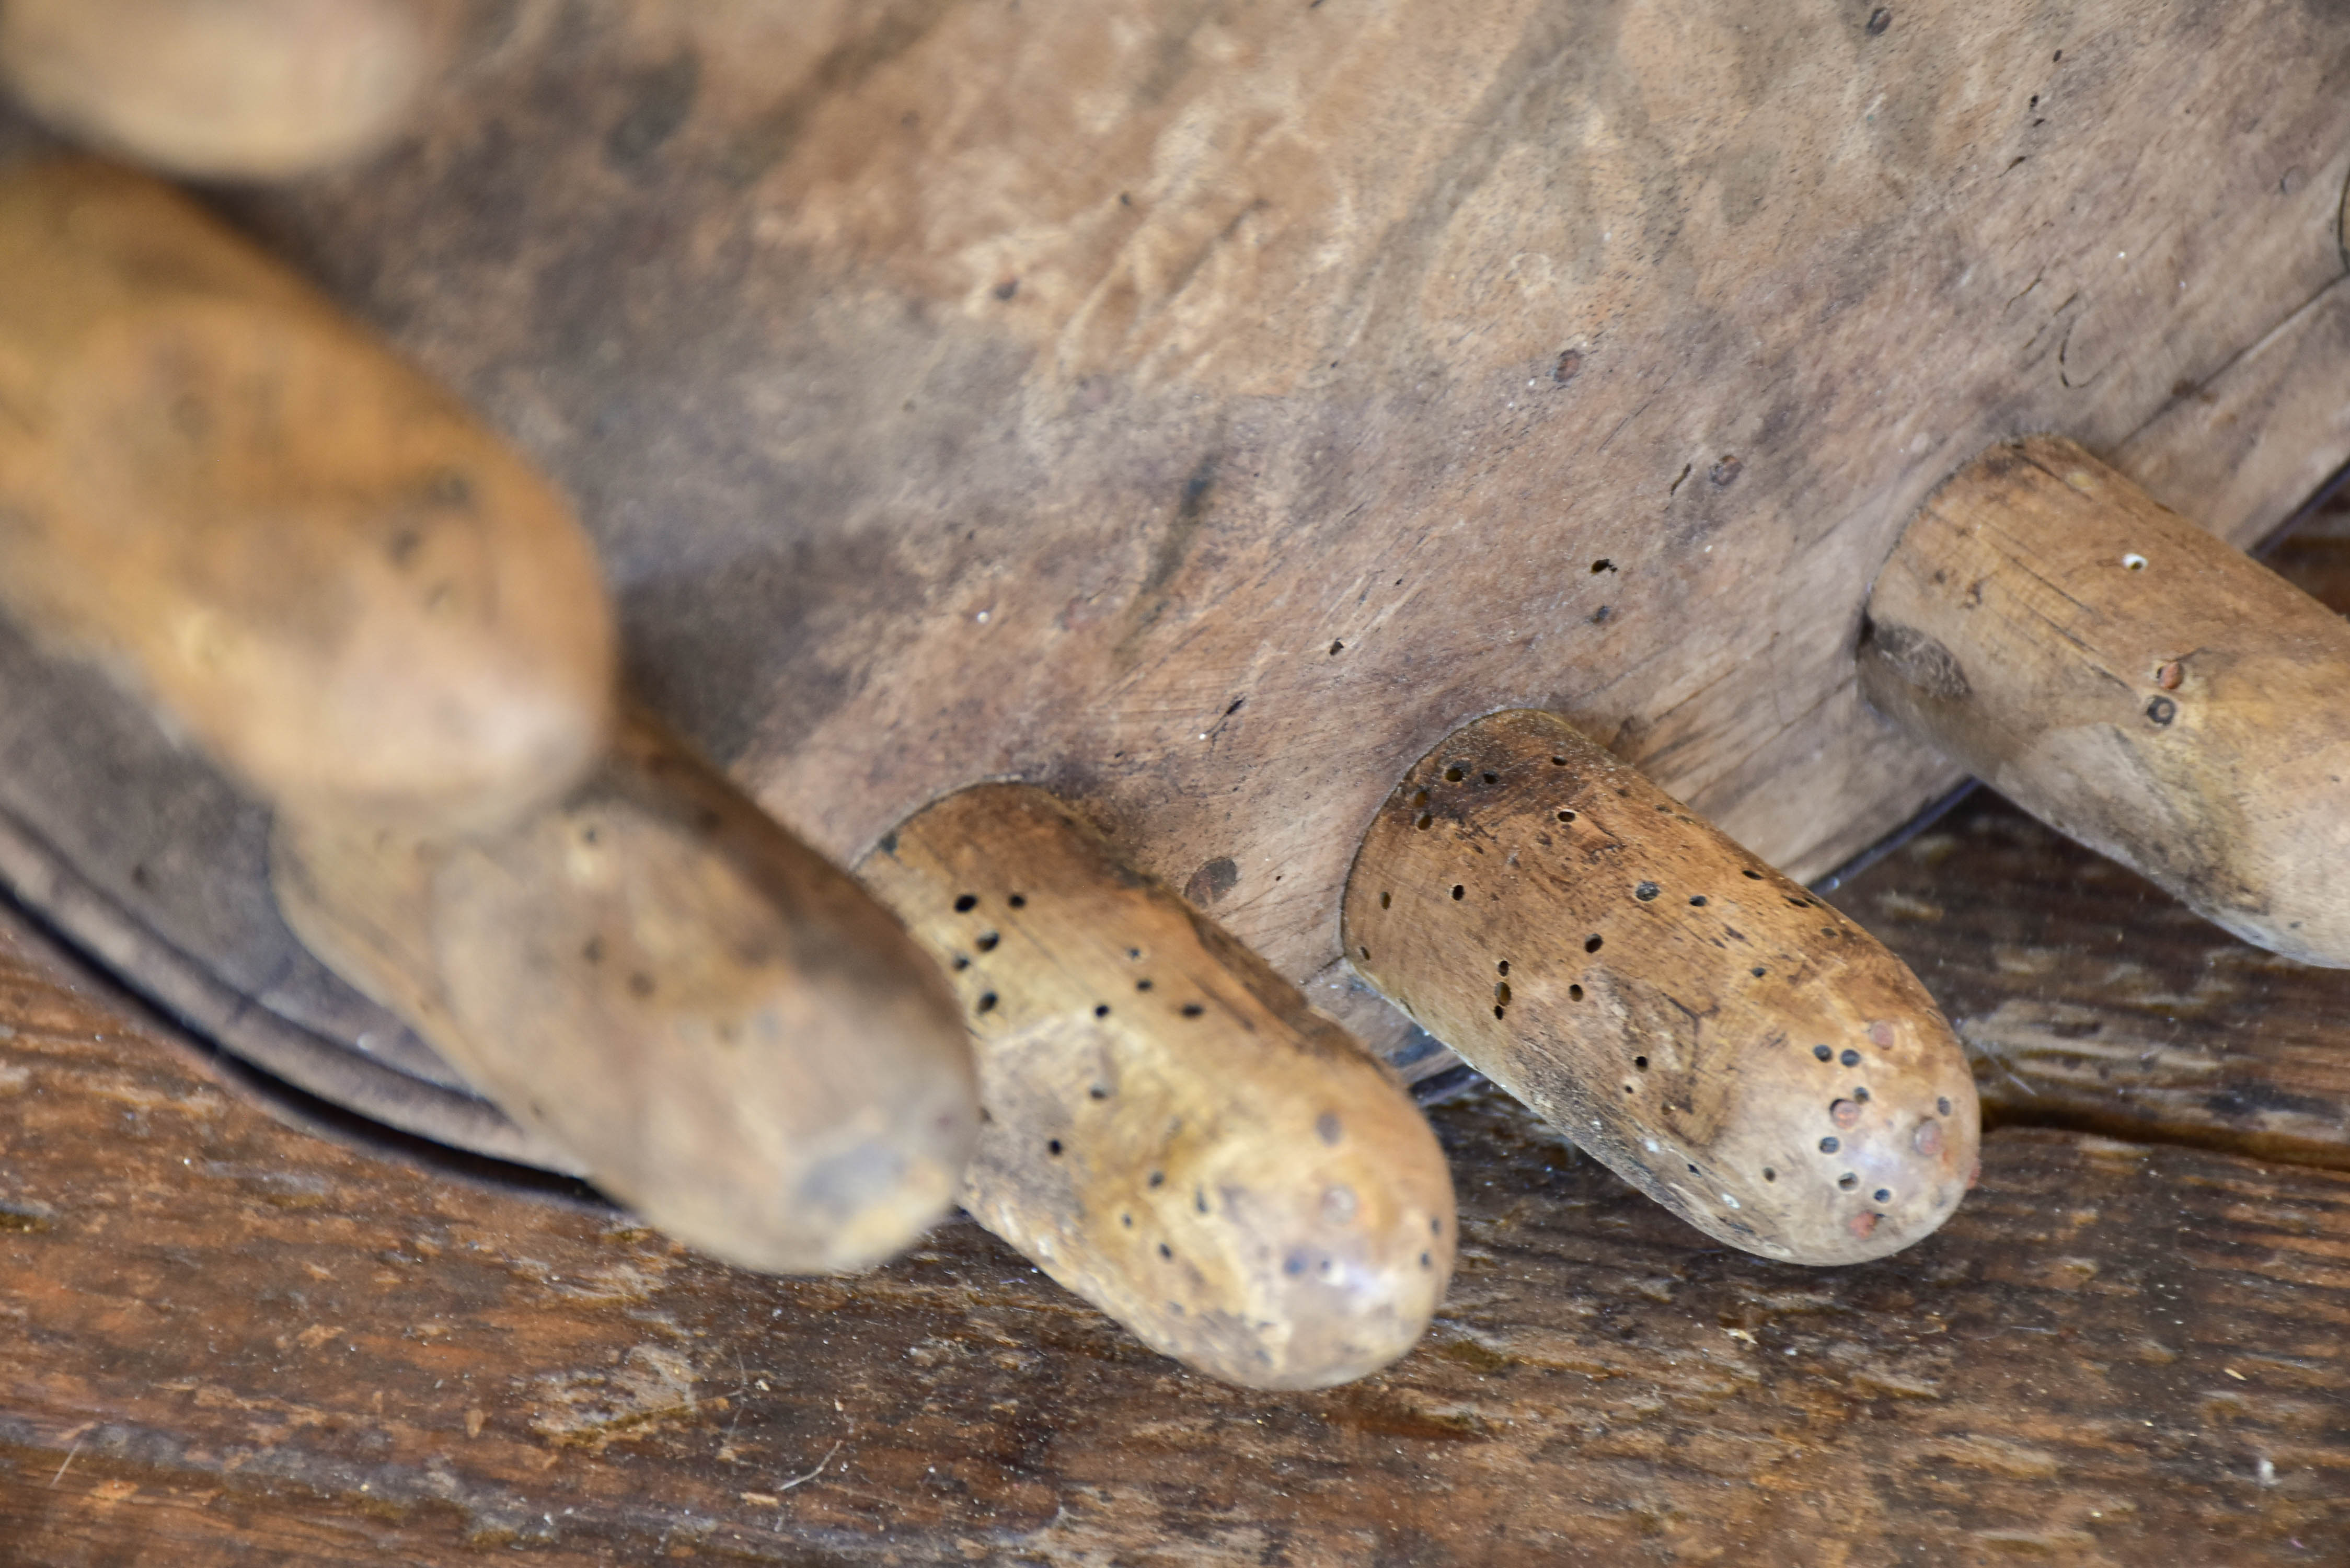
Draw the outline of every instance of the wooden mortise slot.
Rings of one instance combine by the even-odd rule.
[[[962,1199],[978,1220],[1154,1347],[1212,1376],[1255,1387],[1315,1387],[1365,1376],[1412,1346],[1441,1300],[1454,1259],[1454,1201],[1443,1154],[1420,1113],[1381,1065],[1273,971],[1163,887],[1130,869],[1099,835],[1034,786],[978,785],[934,803],[886,836],[858,869],[951,972],[977,1044],[986,1118]]]
[[[1344,904],[1344,935],[1353,965],[1422,1025],[1643,1191],[1715,1238],[1764,1256],[1816,1265],[1880,1257],[1920,1239],[1947,1219],[1973,1179],[1978,1142],[1978,1103],[1963,1052],[1921,985],[1900,962],[1837,912],[1775,872],[1553,713],[1518,710],[1489,716],[1455,733],[1417,764],[1379,811],[1351,870]]]
[[[273,805],[440,834],[498,826],[558,795],[593,762],[606,733],[614,663],[611,617],[590,542],[554,489],[449,397],[336,311],[308,287],[167,187],[90,161],[47,162],[0,180],[0,607],[48,648],[98,659]]]
[[[305,944],[348,979],[406,1017],[468,1078],[518,1121],[577,1157],[596,1184],[681,1241],[743,1266],[794,1272],[847,1270],[878,1262],[910,1242],[950,1206],[977,1129],[976,1079],[958,1007],[935,968],[884,909],[647,722],[632,720],[598,771],[564,800],[497,834],[440,846],[366,826],[280,817],[272,868],[281,909]]]
[[[2068,440],[2040,436],[1994,446],[1942,485],[1910,524],[1872,588],[1857,658],[1867,701],[2051,826],[2136,869],[2241,939],[2308,963],[2350,968],[2350,627],[2325,607],[2228,545],[2197,529]]]

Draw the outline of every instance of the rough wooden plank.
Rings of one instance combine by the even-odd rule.
[[[0,1537],[13,1568],[109,1563],[460,1563],[503,1545],[552,1565],[704,1556],[788,1563],[1975,1563],[2032,1557],[2096,1565],[2176,1560],[2248,1564],[2336,1562],[2350,1550],[2350,1176],[2064,1133],[2009,1130],[1986,1140],[1984,1184],[1942,1233],[1892,1261],[1809,1272],[1714,1248],[1498,1100],[1457,1103],[1439,1117],[1463,1183],[1461,1273],[1430,1342],[1388,1375],[1326,1395],[1253,1395],[1211,1384],[1147,1353],[964,1222],[900,1264],[858,1279],[785,1283],[724,1272],[591,1210],[546,1205],[352,1155],[274,1125],[12,936],[0,945]]]
[[[846,857],[926,799],[982,775],[1024,776],[1081,798],[1174,886],[1218,861],[1238,868],[1213,912],[1292,977],[1334,960],[1336,890],[1360,828],[1403,765],[1464,718],[1507,704],[1556,705],[1780,866],[1815,875],[1948,784],[1940,760],[1885,738],[1852,693],[1849,647],[1862,588],[1925,489],[1996,434],[2055,427],[2106,451],[2261,341],[2343,272],[2335,220],[2350,146],[2350,24],[2301,0],[2010,0],[1874,5],[1804,0],[1759,27],[1734,0],[1660,7],[1541,0],[1477,9],[1365,4],[1211,13],[1161,0],[1055,8],[928,1],[767,13],[598,3],[509,5],[425,134],[375,168],[239,207],[536,451],[580,497],[618,572],[640,680],[791,823]]]

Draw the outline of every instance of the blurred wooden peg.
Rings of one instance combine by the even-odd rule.
[[[432,836],[494,827],[546,802],[577,779],[603,746],[615,677],[612,619],[592,545],[559,494],[448,394],[404,364],[300,281],[167,186],[88,161],[70,159],[0,177],[0,607],[49,647],[98,659],[270,803],[312,816],[346,815]]]
[[[1377,816],[1349,876],[1343,935],[1356,969],[1431,1033],[1643,1191],[1715,1238],[1768,1257],[1819,1265],[1865,1261],[1911,1244],[1947,1219],[1971,1180],[1978,1141],[1977,1098],[1961,1049],[1917,979],[1875,940],[1551,713],[1523,710],[1495,714],[1459,731],[1414,767]]]
[[[372,151],[399,131],[448,46],[456,17],[449,0],[10,0],[0,7],[0,76],[28,109],[60,133],[170,173],[196,179],[284,179],[341,163]]]
[[[985,1122],[962,1198],[972,1216],[1158,1350],[1229,1382],[1267,1388],[1318,1387],[1368,1375],[1410,1349],[1441,1301],[1455,1251],[1453,1194],[1442,1152],[1419,1110],[1379,1064],[1262,961],[1162,887],[1129,868],[1100,836],[1035,787],[992,784],[939,800],[885,837],[858,870],[951,971],[978,1047]]]
[[[2131,867],[2241,939],[2308,963],[2350,968],[2350,626],[2297,588],[2167,509],[2071,441],[2045,436],[1998,444],[1942,485],[1908,528],[1872,590],[1857,660],[1869,702],[2056,829]]]
[[[632,720],[601,769],[563,801],[498,834],[443,846],[345,822],[280,818],[273,867],[280,908],[305,944],[348,980],[406,1018],[469,1080],[526,1127],[575,1156],[595,1184],[675,1238],[731,1263],[790,1273],[851,1270],[879,1262],[910,1243],[951,1206],[978,1127],[976,1079],[960,1011],[935,968],[884,909],[647,722]]]

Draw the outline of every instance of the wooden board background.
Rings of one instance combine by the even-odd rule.
[[[806,6],[511,0],[480,5],[465,64],[419,136],[360,171],[282,192],[226,192],[228,207],[490,412],[577,494],[620,587],[637,679],[777,814],[843,859],[934,794],[985,776],[1023,776],[1081,800],[1147,864],[1297,979],[1336,974],[1337,886],[1365,823],[1399,772],[1460,722],[1512,704],[1559,708],[1779,866],[1824,872],[1954,782],[1945,763],[1877,726],[1855,699],[1848,658],[1867,580],[1923,492],[1995,436],[2047,427],[2114,456],[2165,500],[2240,541],[2269,531],[2350,448],[2335,357],[2345,294],[2339,215],[2350,156],[2350,11],[2314,0],[1795,0],[1762,16],[1738,0],[1222,5],[1199,0],[881,0]],[[1349,1019],[1375,1035],[1394,1023],[1357,997]]]

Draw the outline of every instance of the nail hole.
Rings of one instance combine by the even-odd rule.
[[[1837,1152],[1840,1147],[1839,1139],[1831,1136],[1821,1138],[1818,1147],[1820,1152],[1830,1154]]]
[[[1749,879],[1759,880],[1763,879],[1762,874],[1752,868],[1743,868],[1742,875]]]
[[[1644,1072],[1648,1071],[1649,1060],[1646,1055],[1639,1055],[1635,1058],[1634,1064],[1638,1071]]]
[[[1762,1179],[1767,1182],[1775,1182],[1776,1177],[1775,1168],[1767,1167],[1762,1171]]]
[[[1691,907],[1701,908],[1706,906],[1709,901],[1707,896],[1699,895],[1691,897],[1689,902]]]
[[[1152,1189],[1156,1189],[1163,1185],[1165,1179],[1163,1171],[1154,1170],[1148,1177],[1148,1186]]]
[[[1195,1208],[1198,1212],[1205,1214],[1210,1212],[1210,1204],[1202,1189],[1195,1189]]]
[[[1501,975],[1506,977],[1510,971],[1510,965],[1507,960],[1497,961],[1497,972]]]
[[[1056,1158],[1063,1154],[1063,1143],[1057,1139],[1048,1140],[1047,1147],[1048,1155]]]
[[[1506,1006],[1512,1001],[1512,990],[1505,981],[1495,983],[1494,993],[1497,1003]]]
[[[953,957],[951,967],[957,971],[964,971],[970,967],[972,961],[967,955],[958,954]]]
[[[991,991],[982,994],[975,1003],[975,1011],[981,1013],[985,1013],[993,1010],[998,1002],[998,995]]]
[[[1617,570],[1612,561],[1608,557],[1593,560],[1590,570],[1593,575]]]
[[[1096,1085],[1089,1087],[1088,1094],[1090,1098],[1097,1101],[1103,1101],[1109,1097],[1110,1092],[1105,1085]]]
[[[1363,961],[1369,961],[1370,954],[1367,946],[1358,946],[1358,954]]]
[[[1432,1268],[1431,1255],[1424,1251],[1419,1256],[1419,1265],[1425,1270]]]
[[[1342,640],[1334,639],[1328,650],[1328,655],[1334,657],[1343,651],[1345,646]]]
[[[1562,823],[1574,823],[1577,818],[1577,815],[1574,810],[1563,809],[1556,812],[1556,819]]]
[[[1498,1020],[1503,1019],[1505,1015],[1505,1007],[1497,1003],[1492,1009],[1493,1016]]]
[[[1153,989],[1153,981],[1147,978],[1137,981],[1136,991],[1142,992],[1148,992]]]
[[[1180,1007],[1180,1014],[1187,1018],[1198,1018],[1203,1014],[1205,1008],[1199,1002],[1187,1002]]]
[[[1873,1201],[1882,1204],[1889,1202],[1892,1195],[1889,1189],[1879,1189],[1873,1195]]]
[[[1465,886],[1455,884],[1451,890],[1451,898],[1456,901],[1463,900],[1465,894]]]
[[[1485,771],[1481,775],[1482,782],[1488,784],[1497,784],[1499,776],[1497,772],[1491,771]]]
[[[1432,825],[1432,815],[1424,813],[1417,818],[1415,826],[1419,830],[1428,830]]]
[[[1128,1228],[1131,1228],[1133,1224],[1133,1220],[1130,1213],[1121,1215],[1121,1224]]]
[[[1760,965],[1752,969],[1750,972],[1753,978],[1763,978],[1767,973],[1767,970]]]
[[[1657,898],[1660,890],[1658,885],[1652,882],[1643,882],[1635,888],[1635,898],[1641,901],[1650,901]]]
[[[1391,907],[1392,899],[1391,891],[1382,891],[1379,897],[1379,905],[1382,909],[1386,909]]]
[[[974,946],[983,953],[993,951],[999,945],[1000,935],[993,930],[983,934],[974,940]]]
[[[1700,1168],[1692,1163],[1685,1165],[1688,1172],[1691,1174],[1698,1174]]]
[[[1848,1048],[1841,1053],[1839,1059],[1842,1064],[1847,1067],[1852,1067],[1859,1064],[1861,1058],[1859,1053],[1854,1049]]]
[[[1162,1260],[1171,1261],[1173,1255],[1170,1245],[1161,1241],[1158,1247],[1158,1251]]]
[[[1010,907],[1015,909],[1025,908],[1027,901],[1024,894],[1014,893],[1010,895],[1007,900]]]
[[[1850,1191],[1856,1188],[1858,1183],[1856,1174],[1846,1171],[1839,1179],[1837,1184],[1840,1189]]]
[[[1584,988],[1577,984],[1571,984],[1568,990],[1570,1000],[1578,1002],[1584,999]]]
[[[1139,961],[1142,955],[1141,951],[1139,948],[1129,947],[1126,951],[1126,956],[1131,961]]]
[[[1554,766],[1564,767],[1567,765],[1567,758],[1562,755],[1554,755],[1551,760]]]
[[[1858,1102],[1865,1103],[1868,1102],[1871,1097],[1869,1090],[1864,1085],[1856,1085],[1853,1091],[1851,1097]]]
[[[1093,1010],[1094,1016],[1098,1019],[1105,1018],[1109,1015],[1111,1009],[1107,1003],[1097,1003]]]
[[[2126,554],[2123,557],[2123,564],[2126,569],[2134,571],[2143,570],[2147,566],[2147,559],[2142,555],[2133,552]]]
[[[1458,783],[1465,777],[1464,770],[1457,764],[1447,767],[1442,775],[1446,782]]]
[[[1833,1053],[1830,1047],[1824,1044],[1815,1045],[1813,1050],[1813,1054],[1816,1059],[1824,1063],[1832,1060]]]
[[[976,896],[967,893],[957,897],[952,907],[957,913],[968,912],[976,907],[978,900]]]
[[[1946,1097],[1939,1097],[1937,1103],[1938,1113],[1943,1116],[1950,1116],[1951,1109],[1951,1102]]]
[[[1598,934],[1593,934],[1587,938],[1584,947],[1586,953],[1596,953],[1600,950],[1604,945],[1604,937]]]

